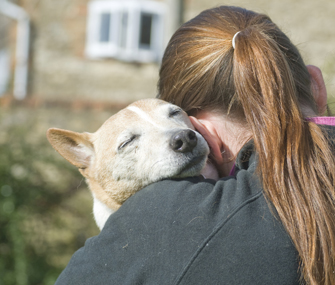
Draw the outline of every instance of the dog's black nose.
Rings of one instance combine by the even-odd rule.
[[[194,131],[190,130],[181,130],[183,131],[179,131],[172,136],[170,140],[170,146],[174,151],[179,152],[185,153],[187,152],[191,152],[197,144],[197,139],[196,134]]]

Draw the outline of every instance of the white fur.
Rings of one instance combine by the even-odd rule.
[[[140,118],[147,122],[148,122],[157,128],[163,129],[161,128],[163,127],[159,125],[154,122],[148,115],[148,114],[139,108],[135,106],[128,106],[127,109],[132,111],[138,115],[140,116]]]
[[[114,213],[114,211],[108,207],[98,199],[95,197],[94,193],[92,193],[93,197],[93,212],[96,223],[100,230],[103,228],[106,222],[110,215]]]

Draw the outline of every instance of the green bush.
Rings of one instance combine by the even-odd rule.
[[[38,120],[32,116],[30,120],[26,120],[22,123],[6,125],[4,117],[2,117],[0,133],[0,274],[0,285],[53,284],[73,253],[84,243],[87,238],[98,232],[93,220],[92,211],[92,201],[83,179],[77,170],[51,148],[46,139],[44,131],[37,135],[33,130],[38,128]]]

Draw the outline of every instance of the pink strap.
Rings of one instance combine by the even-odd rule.
[[[309,117],[311,118],[307,118],[307,120],[311,121],[317,124],[324,125],[328,125],[335,126],[335,117]]]
[[[229,176],[233,176],[235,173],[235,162],[231,170],[230,171]]]

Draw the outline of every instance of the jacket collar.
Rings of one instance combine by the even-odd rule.
[[[230,173],[230,175],[235,175],[238,170],[245,169],[245,170],[249,168],[250,166],[256,162],[256,155],[254,146],[254,142],[255,141],[251,140],[245,144],[242,148],[238,154],[234,165]]]

